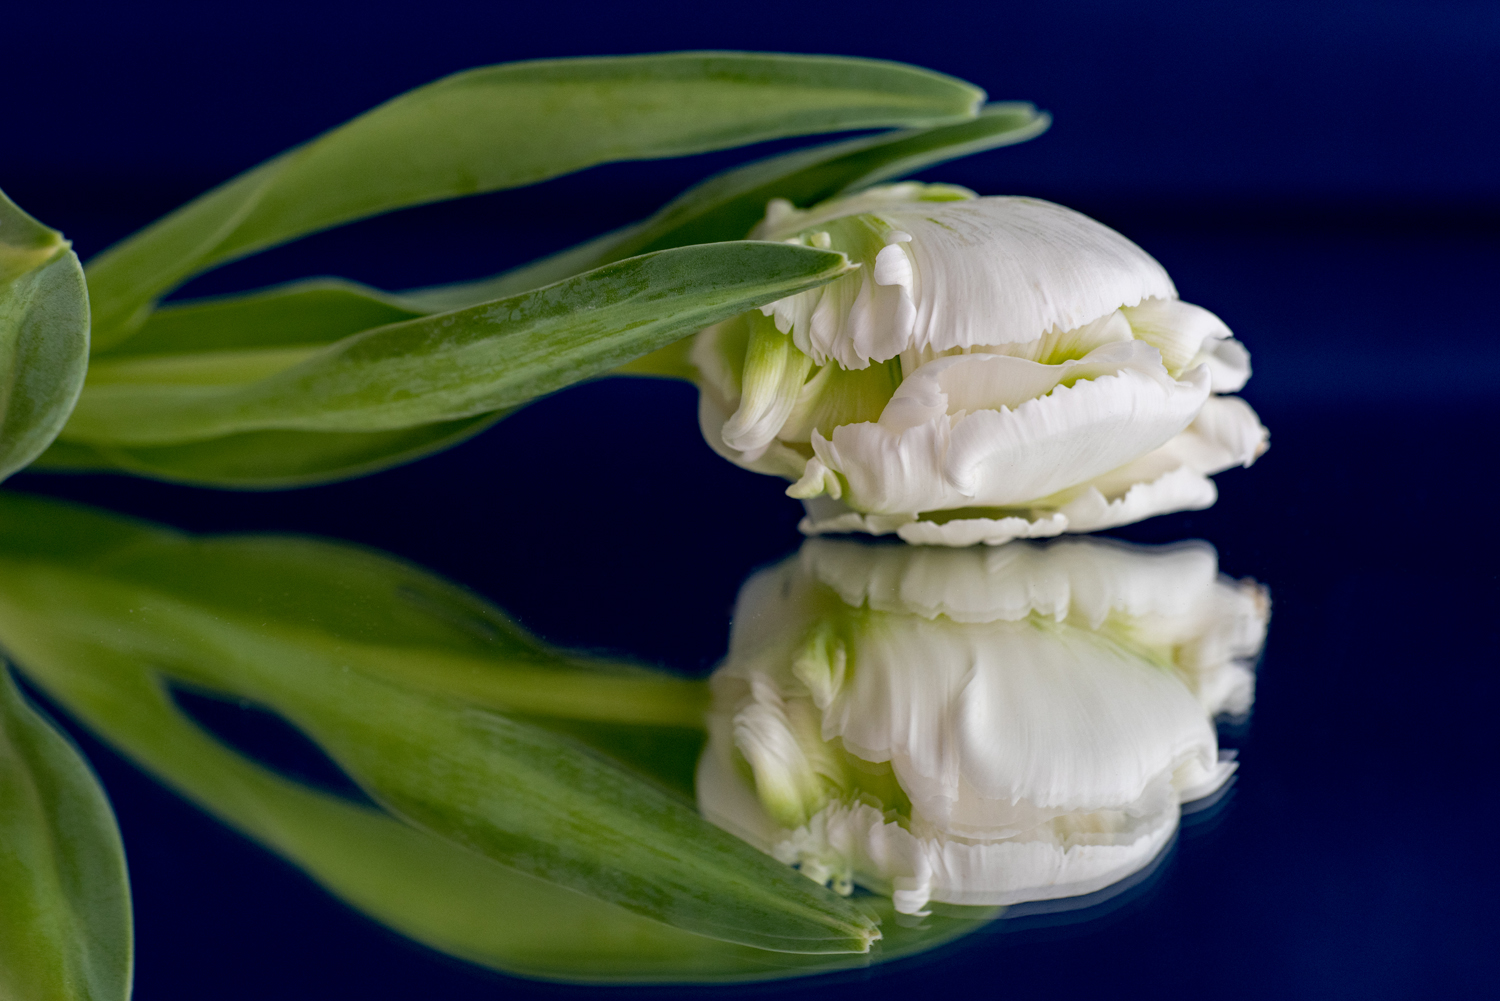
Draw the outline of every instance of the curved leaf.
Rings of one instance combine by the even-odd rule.
[[[478,281],[393,293],[335,278],[310,279],[250,293],[166,304],[152,313],[135,336],[105,357],[327,343],[369,327],[436,312],[462,308],[533,289],[643,252],[693,244],[741,239],[758,222],[770,197],[783,197],[802,207],[869,185],[909,175],[941,162],[1032,139],[1049,127],[1050,117],[1024,101],[988,104],[976,119],[931,128],[904,130],[819,146],[751,163],[713,177],[689,189],[646,220],[498,276]]]
[[[266,430],[368,432],[456,420],[513,408],[539,396],[601,374],[738,312],[832,280],[851,269],[842,254],[783,244],[746,241],[685,247],[628,259],[536,291],[468,309],[380,327],[330,345],[288,369],[250,382],[222,384],[219,372],[211,382],[176,382],[150,369],[91,386],[62,433],[64,440],[95,445],[165,445]]]
[[[108,801],[74,746],[27,704],[4,666],[0,662],[0,996],[27,1001],[125,1001],[130,995],[132,971],[132,930],[129,891],[123,848]]]
[[[128,447],[96,446],[59,440],[32,463],[31,470],[45,472],[125,472],[161,480],[208,487],[245,490],[271,490],[317,485],[368,475],[439,452],[477,435],[505,416],[507,411],[470,418],[387,431],[363,432],[261,431],[178,445]]]
[[[88,296],[79,262],[60,234],[36,222],[0,192],[0,481],[31,462],[53,441],[71,413],[83,385],[89,350]]]
[[[333,278],[312,278],[239,295],[213,297],[169,303],[154,310],[136,334],[113,350],[94,356],[96,361],[141,355],[160,355],[225,350],[326,344],[364,330],[437,312],[407,302],[399,295],[384,292],[359,283]],[[462,304],[471,306],[486,299]]]
[[[961,81],[904,64],[847,58],[724,52],[688,53],[525,62],[473,69],[411,91],[218,187],[89,262],[96,340],[100,348],[122,341],[139,326],[154,300],[198,272],[309,233],[406,206],[525,185],[604,162],[679,156],[792,135],[937,122],[972,117],[984,93]]]
[[[1037,137],[1050,126],[1050,117],[1025,101],[988,104],[975,119],[924,129],[903,130],[804,149],[751,163],[712,177],[682,193],[647,220],[490,279],[405,292],[400,301],[407,306],[447,310],[540,286],[606,263],[669,247],[742,238],[759,222],[770,199],[780,197],[802,208],[847,192],[913,174],[936,164]]]

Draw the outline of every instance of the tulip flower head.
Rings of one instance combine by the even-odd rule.
[[[713,678],[714,707],[697,777],[698,804],[708,819],[843,893],[857,884],[893,896],[897,911],[919,914],[929,902],[994,905],[1075,896],[1101,889],[1147,866],[1177,827],[1180,804],[1215,793],[1235,769],[1231,756],[1219,754],[1213,719],[1247,714],[1253,697],[1252,665],[1264,639],[1269,603],[1259,585],[1219,577],[1212,548],[1196,543],[1148,549],[1092,539],[953,550],[864,545],[850,541],[810,540],[798,555],[751,578],[740,593],[728,658]]]
[[[1248,354],[1213,313],[1181,301],[1165,270],[1135,244],[1094,220],[1050,202],[1018,197],[979,197],[958,186],[905,183],[880,187],[803,210],[775,200],[752,236],[842,251],[861,267],[840,279],[701,331],[691,351],[702,391],[699,421],[712,448],[741,466],[795,480],[787,492],[807,505],[803,531],[894,533],[911,542],[957,546],[1104,528],[1171,511],[1207,507],[1217,498],[1210,474],[1252,462],[1266,448],[1267,434],[1247,403],[1223,394],[1241,389],[1250,374]]]

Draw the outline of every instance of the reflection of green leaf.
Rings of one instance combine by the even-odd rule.
[[[679,248],[618,262],[540,290],[464,310],[382,326],[309,353],[277,347],[241,352],[227,365],[221,354],[194,368],[183,356],[145,356],[95,366],[89,389],[63,433],[64,439],[97,447],[175,444],[266,430],[362,432],[393,430],[472,417],[515,407],[535,397],[600,374],[737,312],[826,282],[850,270],[843,255],[777,243],[737,242]],[[270,374],[264,374],[267,351],[277,359]]]
[[[604,162],[679,156],[786,136],[970,118],[983,93],[958,80],[902,64],[834,57],[702,52],[516,63],[467,71],[411,91],[226,183],[102,254],[89,267],[98,345],[104,348],[131,335],[155,299],[197,272],[318,230],[410,205],[525,185]]]
[[[0,192],[0,481],[32,461],[52,442],[67,419],[80,392],[85,375],[89,346],[88,298],[79,262],[61,235],[35,221]]]
[[[251,762],[209,737],[176,708],[158,676],[134,659],[100,645],[69,639],[54,624],[19,615],[0,585],[0,627],[8,641],[21,645],[28,668],[85,722],[180,793],[299,866],[331,892],[382,923],[429,946],[470,961],[513,973],[556,980],[669,982],[762,979],[846,968],[929,948],[978,927],[976,921],[930,918],[918,929],[898,926],[887,902],[876,901],[887,935],[872,954],[820,956],[773,953],[692,934],[506,867],[370,809],[292,782]]]
[[[0,663],[0,997],[22,1001],[124,1001],[130,994],[132,959],[130,898],[123,849],[107,799],[77,751],[25,702],[4,666]]]
[[[814,953],[862,952],[876,933],[862,910],[703,821],[673,795],[558,736],[482,709],[469,696],[536,715],[680,726],[702,709],[700,685],[646,672],[590,665],[552,653],[483,603],[402,564],[346,547],[270,537],[196,540],[49,503],[6,496],[0,506],[0,635],[27,666],[45,662],[46,637],[64,637],[202,685],[267,704],[307,732],[379,799],[431,831],[527,873],[701,935],[775,950]]]

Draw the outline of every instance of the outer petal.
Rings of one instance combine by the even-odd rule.
[[[1147,298],[1174,299],[1177,293],[1163,267],[1128,239],[1085,215],[1046,201],[1015,196],[933,201],[921,199],[921,186],[901,185],[820,205],[809,213],[786,213],[756,230],[761,237],[776,239],[826,226],[837,230],[837,219],[859,213],[890,240],[877,254],[864,246],[838,246],[861,259],[863,271],[837,283],[839,308],[847,311],[847,323],[826,322],[797,342],[820,364],[829,357],[848,368],[861,368],[870,360],[886,360],[905,350],[962,348],[1032,341],[1053,330],[1067,331]],[[807,308],[787,299],[773,307],[779,323],[791,324],[793,313]]]
[[[1021,504],[1088,480],[1162,445],[1191,423],[1209,394],[1207,371],[1193,370],[1179,383],[1161,373],[1130,366],[1115,374],[1059,387],[1046,397],[1025,403],[1013,411],[980,411],[955,421],[944,470],[949,480],[971,506],[1000,507]]]
[[[1071,330],[1123,306],[1134,306],[1146,298],[1176,298],[1176,290],[1163,267],[1130,240],[1100,223],[1063,206],[1032,198],[998,197],[890,210],[881,216],[911,235],[916,311],[911,346],[938,349],[1031,341],[1054,329]]]
[[[932,546],[967,547],[982,543],[989,546],[998,546],[1016,539],[1031,539],[1052,537],[1068,530],[1068,522],[1065,515],[1055,513],[1032,520],[1019,516],[1006,517],[997,519],[979,518],[956,519],[940,523],[932,521],[916,520],[902,525],[895,531],[902,540],[915,545]]]
[[[762,448],[749,452],[741,452],[730,447],[724,442],[723,427],[729,418],[731,409],[711,386],[703,384],[700,388],[699,409],[700,429],[708,445],[720,456],[746,469],[789,479],[797,479],[804,471],[807,459],[794,449],[775,439]]]
[[[1132,523],[1163,514],[1189,510],[1201,510],[1212,506],[1217,499],[1217,488],[1209,478],[1187,467],[1178,467],[1153,480],[1134,483],[1120,496],[1110,500],[1095,486],[1087,486],[1059,512],[1069,520],[1069,530],[1075,532],[1090,532]]]
[[[932,361],[904,381],[879,421],[835,427],[831,443],[815,435],[812,446],[825,467],[842,475],[849,486],[844,502],[860,511],[893,515],[971,507],[1018,507],[1097,477],[1163,445],[1191,422],[1209,395],[1207,370],[1195,369],[1181,382],[1170,379],[1157,363],[1154,368],[1141,353],[1156,354],[1149,346],[1133,344],[1110,344],[1087,357],[1119,354],[1117,372],[1054,387],[1047,395],[1006,408],[954,414],[944,383],[965,370],[1064,369],[997,355],[973,355]],[[988,378],[964,378],[966,395],[978,398],[994,390],[973,389]]]
[[[1210,397],[1193,423],[1164,446],[1088,483],[1059,509],[1069,520],[1069,531],[1086,532],[1134,522],[1165,513],[1207,508],[1217,500],[1217,490],[1208,476],[1236,465],[1249,466],[1268,446],[1268,433],[1248,404],[1236,397]]]

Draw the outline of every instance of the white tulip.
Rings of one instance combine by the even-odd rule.
[[[702,392],[699,421],[712,448],[741,466],[795,480],[788,493],[806,504],[805,532],[894,532],[910,542],[961,546],[1100,529],[1167,512],[1211,506],[1217,495],[1208,475],[1251,462],[1266,448],[1267,432],[1243,400],[1215,395],[1240,389],[1250,374],[1248,354],[1213,313],[1181,301],[1164,269],[1140,248],[1107,227],[1061,206],[1030,198],[980,197],[954,186],[905,183],[878,188],[802,211],[776,200],[752,236],[841,250],[862,267],[839,280],[709,328],[698,335],[690,353]]]
[[[1176,831],[1180,804],[1216,792],[1236,766],[1217,746],[1214,717],[1248,713],[1253,696],[1253,662],[1263,642],[1269,607],[1264,588],[1218,576],[1213,549],[1198,542],[1152,549],[1093,539],[963,550],[919,549],[811,539],[799,554],[750,578],[738,598],[728,658],[713,677],[714,706],[697,777],[698,802],[707,819],[845,894],[856,884],[892,895],[898,912],[920,914],[929,902],[996,905],[1080,895],[1103,888],[1147,866]]]

